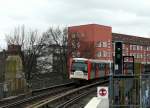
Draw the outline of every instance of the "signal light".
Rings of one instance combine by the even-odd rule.
[[[119,64],[122,63],[122,42],[115,42],[115,64]]]
[[[115,74],[122,74],[122,42],[115,42]]]

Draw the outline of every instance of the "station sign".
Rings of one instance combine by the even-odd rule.
[[[108,99],[108,87],[97,87],[97,97],[103,99]]]

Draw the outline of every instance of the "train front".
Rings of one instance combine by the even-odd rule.
[[[70,69],[70,79],[79,79],[88,80],[88,59],[80,58],[73,58],[71,62]]]

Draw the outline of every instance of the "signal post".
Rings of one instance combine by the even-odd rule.
[[[121,41],[117,41],[116,43],[115,41],[115,49],[114,66],[114,71],[112,72],[110,72],[110,97],[111,99],[110,104],[115,105],[128,105],[129,101],[129,91],[132,87],[132,85],[131,83],[131,87],[127,87],[128,85],[127,86],[128,82],[129,79],[129,81],[131,80],[132,82],[134,75],[133,76],[134,70],[134,57],[132,56],[123,56],[123,46]],[[125,60],[126,58],[130,59],[132,58],[133,67],[132,70],[132,74],[125,73],[124,70],[125,66],[124,68]]]

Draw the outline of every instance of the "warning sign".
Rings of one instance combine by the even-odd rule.
[[[108,87],[98,87],[97,90],[97,97],[105,99],[108,99]]]

